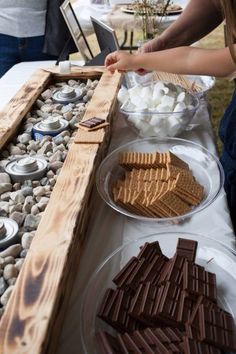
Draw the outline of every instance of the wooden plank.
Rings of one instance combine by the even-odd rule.
[[[0,352],[5,354],[54,353],[69,295],[72,284],[72,280],[76,273],[82,240],[87,226],[86,220],[89,216],[89,196],[93,186],[95,170],[107,144],[107,135],[102,144],[72,144],[55,186],[51,195],[50,200],[42,218],[18,278],[13,292],[10,298],[0,324]],[[105,72],[106,80],[101,80],[98,85],[98,92],[102,91],[101,100],[106,103],[106,108],[111,116],[116,100],[116,93],[122,77],[118,74],[113,82],[116,87],[109,91],[103,86],[111,75]],[[101,108],[103,104],[96,100],[94,94],[90,106],[90,113],[97,114],[97,103]]]
[[[117,94],[119,87],[117,84],[117,80],[120,80],[120,74],[118,73],[110,74],[107,70],[100,79],[100,83],[104,90],[100,90],[100,86],[97,86],[94,92],[94,100],[90,104],[89,103],[84,116],[83,121],[95,116],[104,119],[109,123],[111,119],[109,112],[111,111],[109,109],[110,101],[109,99],[110,95],[117,96]],[[84,143],[86,137],[87,143],[100,143],[105,134],[106,128],[98,131],[94,131],[86,132],[82,129],[78,129],[78,131],[75,137],[75,143]],[[96,105],[96,114],[94,114],[94,105]]]
[[[95,79],[99,77],[106,71],[105,67],[101,66],[94,66],[90,67],[88,66],[84,67],[74,66],[72,64],[71,69],[71,73],[67,75],[63,74],[60,74],[58,66],[54,66],[50,68],[44,69],[47,73],[48,72],[52,73],[54,78],[57,79],[62,79],[60,78],[67,79],[71,79],[76,78],[79,76],[80,79],[86,79],[90,78],[91,79]]]
[[[47,85],[52,75],[51,73],[43,70],[39,69],[29,79],[16,94],[3,109],[0,113],[0,149],[4,146],[7,141],[15,134],[17,128],[26,114],[30,109],[34,103],[37,98]]]

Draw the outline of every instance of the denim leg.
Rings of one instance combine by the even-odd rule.
[[[21,61],[31,61],[50,60],[55,60],[58,58],[55,56],[49,55],[42,52],[44,43],[44,36],[38,36],[36,37],[32,37],[19,39],[19,50]]]
[[[1,77],[14,65],[20,62],[20,58],[18,52],[18,42],[17,38],[10,36],[2,34],[0,34],[0,77]]]

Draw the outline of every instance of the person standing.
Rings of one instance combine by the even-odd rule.
[[[56,60],[60,54],[70,37],[70,34],[60,10],[60,6],[64,0],[0,0],[0,77],[4,75],[12,66],[20,62],[27,61]],[[73,44],[71,50],[77,49]]]

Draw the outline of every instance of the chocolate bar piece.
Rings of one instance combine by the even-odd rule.
[[[99,317],[110,325],[118,331],[122,333],[128,331],[133,331],[137,329],[143,328],[138,321],[131,317],[128,313],[132,298],[131,295],[119,289],[115,290],[109,288],[106,292],[99,310],[98,317]]]
[[[181,293],[179,305],[177,321],[183,324],[190,321],[190,319],[194,310],[195,309],[198,297],[195,295],[190,294],[186,291],[182,291]]]
[[[151,262],[154,256],[155,257],[157,255],[163,255],[158,241],[150,243],[148,243],[148,242],[144,244],[141,248],[141,249],[137,257],[139,259],[145,258],[147,261]]]
[[[179,237],[176,250],[176,254],[185,258],[194,263],[195,261],[197,246],[197,241],[180,238]]]
[[[200,340],[206,342],[224,350],[229,351],[236,351],[236,339],[234,331],[234,321],[232,317],[228,312],[222,311],[217,311],[214,309],[209,309],[203,305],[200,305],[199,309],[200,331]]]
[[[98,117],[95,117],[88,119],[84,121],[82,121],[78,124],[81,126],[88,128],[94,128],[100,125],[100,124],[105,123],[105,119],[99,118]]]
[[[169,354],[171,353],[180,354],[184,353],[184,346],[182,338],[182,333],[177,329],[170,328],[166,327],[167,328],[147,328],[141,331],[138,330],[131,333],[118,334],[117,338],[105,332],[100,331],[97,336],[101,349],[104,354],[129,354],[133,353],[138,354]]]
[[[162,273],[160,280],[160,283],[165,283],[163,282],[169,281],[174,283],[182,287],[183,279],[183,273],[184,265],[186,261],[186,259],[176,254],[175,255],[172,259],[170,259]]]
[[[184,353],[187,354],[221,354],[221,350],[220,349],[210,345],[203,342],[200,342],[189,338],[185,336],[183,339],[184,339]]]
[[[216,275],[213,273],[208,272],[204,270],[204,268],[198,265],[190,263],[191,262],[186,261],[184,265],[183,274],[183,289],[185,289],[190,293],[198,295],[203,295],[213,301],[216,301],[217,296],[216,281]]]

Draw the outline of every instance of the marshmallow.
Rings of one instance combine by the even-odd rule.
[[[126,102],[129,98],[128,90],[123,86],[122,86],[118,93],[117,97],[118,101],[122,104]]]
[[[59,70],[60,74],[70,74],[71,72],[71,68],[70,61],[60,61],[59,64]]]
[[[173,111],[174,112],[182,112],[185,108],[186,110],[186,106],[184,102],[180,102],[178,103],[177,103]]]
[[[173,110],[174,105],[175,103],[175,99],[172,97],[168,95],[164,95],[162,98],[161,103],[161,105],[166,106],[168,106],[170,108],[169,111],[170,112],[174,111]]]

